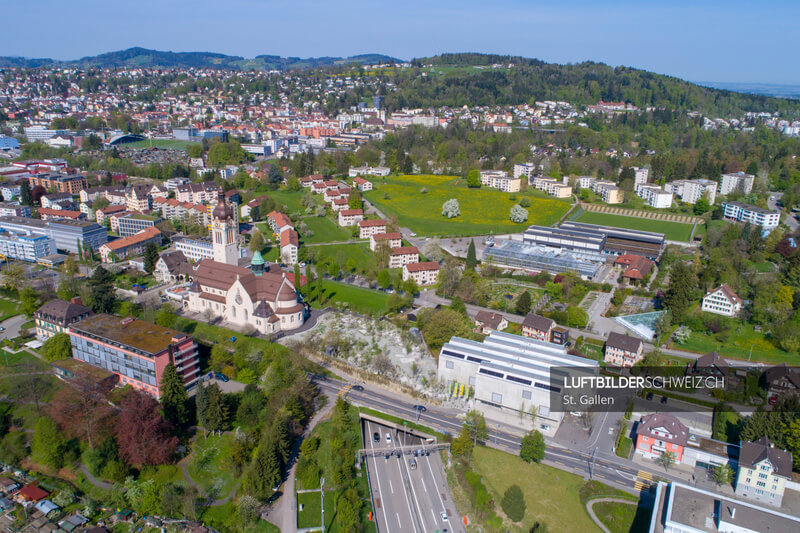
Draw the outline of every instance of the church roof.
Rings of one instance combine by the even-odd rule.
[[[238,279],[251,301],[255,302],[263,299],[269,302],[281,301],[283,302],[296,300],[297,296],[294,285],[282,271],[268,271],[259,276],[255,275],[249,268],[226,264],[205,259],[199,262],[195,274],[195,280],[200,285],[228,291]]]
[[[250,264],[255,266],[264,265],[266,261],[264,259],[260,251],[256,251],[253,256]]]

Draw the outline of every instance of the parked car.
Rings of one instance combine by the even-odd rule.
[[[773,406],[776,405],[777,401],[777,397],[775,396],[771,396],[768,400],[769,405]]]
[[[378,432],[374,432],[374,433],[373,437],[375,442],[379,442],[380,440],[380,436]]]
[[[387,432],[385,436],[387,444],[392,442],[391,434]]]
[[[669,399],[665,396],[662,396],[660,402],[663,404],[667,404],[668,400]]]
[[[215,379],[216,379],[223,382],[227,382],[230,380],[229,379],[225,374],[219,373],[215,373],[214,375]]]
[[[546,424],[541,424],[540,427],[543,431],[550,431],[551,427],[550,425]]]
[[[652,392],[646,395],[646,399],[649,401],[653,400],[654,395],[653,394]]]

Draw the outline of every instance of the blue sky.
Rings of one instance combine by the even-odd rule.
[[[407,59],[440,53],[470,51],[520,55],[560,63],[588,60],[636,67],[697,81],[800,83],[800,57],[796,38],[800,33],[800,3],[796,0],[749,1],[737,0],[620,0],[613,2],[566,0],[411,0],[389,2],[362,0],[214,0],[102,0],[2,0],[5,23],[0,26],[0,55],[72,59],[135,46],[174,51],[211,51],[248,57],[263,54],[302,56],[342,56],[374,52]]]

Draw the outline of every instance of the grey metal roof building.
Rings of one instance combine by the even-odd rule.
[[[108,241],[106,229],[94,222],[65,219],[46,221],[29,218],[10,216],[8,217],[0,217],[0,228],[9,231],[28,233],[35,235],[44,235],[55,240],[57,249],[75,253],[79,252],[79,245],[85,249],[90,247],[96,250]]]
[[[562,227],[547,227],[532,225],[523,233],[523,240],[525,243],[572,250],[600,253],[604,250],[606,237],[601,233],[594,231],[581,230]]]
[[[496,265],[535,271],[546,271],[550,273],[573,271],[587,278],[593,277],[605,261],[605,257],[602,253],[577,251],[506,240],[495,246],[489,247],[484,250],[482,260]]]
[[[560,394],[566,368],[582,368],[589,374],[595,374],[600,368],[596,361],[567,354],[564,346],[507,333],[494,331],[481,342],[455,337],[451,338],[441,349],[438,364],[438,378],[447,385],[453,383],[467,385],[474,390],[474,396],[479,405],[518,414],[523,413],[531,406],[536,406],[539,416],[560,422],[563,413],[551,412],[551,393]]]
[[[619,254],[630,253],[642,255],[652,260],[657,260],[665,246],[665,235],[661,233],[650,232],[570,221],[566,221],[561,224],[561,229],[598,234],[605,236],[604,251],[611,254]]]

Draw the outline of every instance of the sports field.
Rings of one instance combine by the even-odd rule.
[[[568,202],[529,196],[532,205],[527,208],[529,214],[527,222],[516,224],[509,219],[509,210],[518,200],[511,200],[511,194],[488,188],[468,189],[462,182],[457,185],[458,178],[453,176],[417,175],[406,175],[386,178],[385,184],[377,179],[373,181],[375,189],[363,195],[387,216],[396,215],[401,227],[407,227],[421,235],[443,235],[462,236],[519,232],[531,224],[552,225],[570,208]],[[460,216],[448,220],[441,214],[443,202],[454,197],[459,202]]]
[[[577,218],[576,222],[604,225],[650,232],[664,233],[667,240],[678,241],[690,241],[693,225],[680,223],[610,214],[586,211]]]
[[[139,149],[140,148],[147,148],[152,147],[157,148],[181,150],[188,151],[188,147],[195,144],[199,144],[199,143],[173,139],[155,139],[151,140],[146,140],[130,143],[126,143],[119,146],[120,149],[133,148]]]

